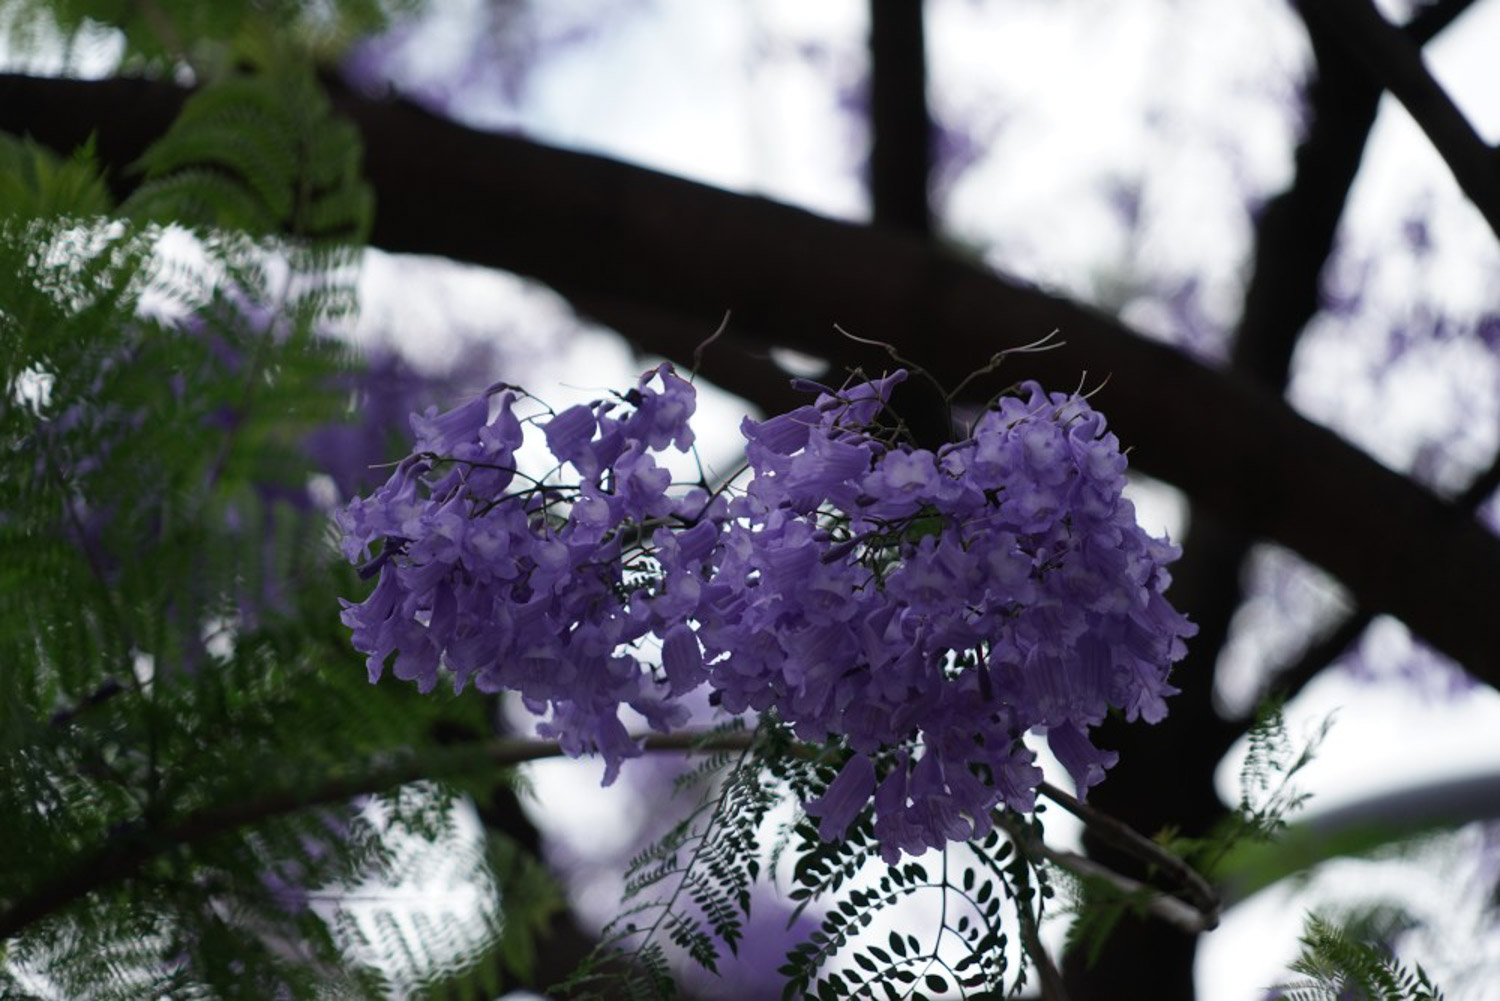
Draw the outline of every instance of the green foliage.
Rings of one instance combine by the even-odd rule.
[[[836,896],[816,931],[791,951],[781,971],[788,979],[783,998],[818,997],[923,998],[926,991],[968,998],[997,997],[1018,993],[1028,981],[1027,952],[1012,970],[1006,920],[1033,925],[1040,921],[1045,899],[1051,895],[1049,878],[997,831],[988,836],[942,853],[939,874],[933,877],[922,862],[883,865],[869,889],[851,889]],[[812,900],[849,878],[850,862],[861,853],[868,855],[874,829],[864,817],[853,826],[849,840],[859,846],[837,853],[843,859],[836,861],[817,849],[799,859],[793,894]],[[884,913],[921,897],[938,898],[940,915],[936,927],[920,936],[897,930],[871,935],[866,931],[880,918],[888,920],[901,912]],[[798,837],[816,842],[817,831],[800,827]],[[843,960],[838,970],[825,970],[835,957]],[[911,927],[909,922],[895,921],[896,928]]]
[[[718,780],[666,834],[631,860],[622,913],[606,930],[606,941],[586,965],[552,991],[559,997],[668,999],[677,995],[670,972],[673,959],[681,956],[714,973],[723,948],[735,952],[751,909],[753,884],[791,859],[790,898],[798,903],[789,925],[814,904],[826,908],[805,941],[793,948],[779,972],[786,979],[783,997],[919,999],[934,995],[985,998],[1014,995],[1026,987],[1041,949],[1035,933],[1053,898],[1052,872],[1000,830],[944,853],[934,874],[927,863],[909,860],[891,866],[881,861],[869,810],[856,820],[841,841],[827,843],[804,817],[786,826],[768,852],[760,834],[775,803],[805,801],[822,793],[839,770],[829,751],[797,743],[775,719],[763,719],[750,749],[730,760],[721,755],[692,770],[681,786],[690,790],[705,780]],[[906,908],[936,902],[940,915],[936,925],[918,934],[888,929],[915,927]],[[1027,845],[1043,837],[1040,819],[1006,815],[1005,828],[1023,831]]]
[[[762,874],[760,829],[785,790],[768,768],[769,756],[783,751],[786,737],[768,722],[755,743],[739,754],[713,753],[678,779],[678,793],[697,793],[693,807],[660,838],[629,861],[621,914],[603,929],[601,947],[556,991],[573,998],[633,997],[666,999],[677,995],[670,971],[668,945],[708,971],[717,972],[720,944],[734,953],[743,936],[743,923],[751,909],[751,887]],[[743,730],[743,721],[736,718],[709,732],[706,741]]]
[[[1157,837],[1164,847],[1184,858],[1210,877],[1222,878],[1237,867],[1237,859],[1249,848],[1276,840],[1287,831],[1288,819],[1304,806],[1310,797],[1293,782],[1314,759],[1333,724],[1333,716],[1326,717],[1314,732],[1298,747],[1288,732],[1282,705],[1273,699],[1260,706],[1246,735],[1248,750],[1239,775],[1240,799],[1217,829],[1205,838],[1184,838],[1169,830]]]
[[[64,160],[30,140],[18,140],[0,132],[0,219],[51,219],[69,216],[87,218],[105,214],[112,208],[111,199],[95,168],[91,146],[81,149],[72,158]]]
[[[319,332],[353,306],[353,265],[371,214],[353,129],[331,117],[306,65],[271,56],[202,90],[143,163],[145,186],[115,214],[87,149],[62,160],[20,140],[0,139],[0,552],[0,844],[0,996],[49,998],[432,997],[482,979],[479,962],[523,969],[557,897],[539,866],[506,844],[469,848],[453,826],[454,792],[412,778],[494,773],[486,755],[434,742],[443,725],[487,733],[482,704],[367,684],[330,599],[358,586],[331,546],[326,512],[310,500],[307,432],[347,418],[348,353]],[[466,881],[508,901],[474,913],[361,898],[361,887],[410,881],[439,859],[466,867]]]
[[[11,0],[0,0],[0,31],[13,49],[25,52],[49,43],[71,46],[92,30],[117,29],[125,44],[122,69],[135,74],[170,75],[188,64],[201,83],[221,75],[252,55],[267,37],[292,40],[304,55],[324,61],[332,59],[358,37],[380,29],[394,17],[419,7],[421,0],[335,0],[310,4],[301,0]]]
[[[1316,914],[1310,914],[1306,920],[1302,939],[1303,950],[1291,969],[1306,978],[1277,988],[1275,997],[1288,1001],[1442,1001],[1443,995],[1419,964],[1410,970],[1381,945],[1352,936],[1347,930]]]
[[[1081,954],[1087,968],[1095,965],[1110,937],[1122,919],[1128,915],[1143,916],[1147,914],[1147,904],[1154,891],[1146,887],[1135,890],[1126,890],[1103,878],[1060,871],[1054,874],[1063,889],[1063,913],[1071,918],[1064,944],[1064,951],[1069,954]]]
[[[273,50],[258,72],[230,74],[191,96],[169,131],[150,147],[138,165],[145,180],[122,208],[132,218],[205,228],[223,242],[230,232],[246,238],[288,237],[276,247],[306,279],[337,274],[352,261],[352,252],[368,231],[373,197],[359,176],[360,142],[352,125],[331,115],[328,102],[308,68]],[[352,309],[352,293],[336,301],[314,299],[302,307],[324,317]]]

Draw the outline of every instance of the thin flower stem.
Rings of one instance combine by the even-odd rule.
[[[692,354],[693,361],[688,382],[693,383],[699,371],[704,352],[727,331],[732,317],[732,311],[726,310],[720,324],[712,334],[696,346]]]
[[[1060,332],[1056,328],[1042,338],[1030,343],[1002,350],[992,355],[988,363],[970,373],[956,386],[945,395],[950,404],[956,400],[962,392],[974,380],[997,371],[1009,355],[1017,354],[1040,353],[1065,346],[1065,342],[1055,340]]]

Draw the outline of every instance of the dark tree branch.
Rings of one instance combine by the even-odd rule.
[[[1317,63],[1308,92],[1309,129],[1297,150],[1295,178],[1291,186],[1268,203],[1259,221],[1253,269],[1232,349],[1233,366],[1278,395],[1285,390],[1294,349],[1301,332],[1322,307],[1321,278],[1375,119],[1381,92],[1319,23],[1310,23],[1309,33]]]
[[[1303,329],[1322,307],[1321,278],[1376,115],[1380,93],[1338,43],[1317,26],[1309,26],[1317,64],[1307,94],[1310,126],[1296,152],[1296,171],[1292,185],[1270,202],[1259,219],[1253,268],[1231,354],[1232,368],[1278,398],[1284,393],[1294,349]],[[1116,725],[1100,731],[1100,744],[1122,753],[1115,775],[1095,793],[1095,800],[1139,830],[1154,831],[1170,823],[1188,835],[1207,833],[1224,811],[1212,784],[1215,765],[1244,727],[1219,718],[1212,701],[1213,670],[1243,596],[1240,569],[1257,536],[1248,527],[1217,516],[1195,500],[1184,557],[1175,571],[1174,597],[1201,629],[1174,677],[1182,690],[1165,725],[1153,733]],[[1093,965],[1077,954],[1065,958],[1069,983],[1081,996],[1150,995],[1165,998],[1193,998],[1192,963],[1195,945],[1191,926],[1126,919]],[[1448,1],[1426,9],[1407,30],[1424,42],[1468,4]],[[1118,846],[1090,830],[1084,840],[1090,855],[1116,868],[1126,863]],[[1158,781],[1161,774],[1173,774],[1176,780],[1167,787]],[[1149,969],[1138,961],[1143,954],[1157,958]]]
[[[1331,254],[1338,226],[1378,109],[1381,88],[1359,69],[1356,58],[1319,18],[1306,21],[1318,71],[1309,91],[1310,130],[1297,151],[1295,183],[1267,206],[1259,227],[1254,269],[1234,343],[1233,364],[1277,392],[1284,392],[1297,337],[1320,308],[1322,267]],[[1278,679],[1277,688],[1289,699],[1361,635],[1373,616],[1359,609],[1342,626],[1313,646]],[[1474,0],[1440,0],[1420,9],[1402,31],[1415,46],[1427,43],[1473,5]],[[1500,483],[1499,462],[1490,473],[1455,502],[1463,511],[1472,512]],[[1475,490],[1482,490],[1483,496],[1473,500]]]
[[[619,329],[654,346],[655,330],[636,328],[643,304],[707,335],[729,307],[740,335],[849,363],[882,361],[828,333],[836,321],[863,336],[903,344],[944,383],[955,385],[999,350],[1059,328],[1072,349],[1020,357],[992,384],[972,388],[981,399],[1003,378],[1032,377],[1054,386],[1075,386],[1081,368],[1115,377],[1102,402],[1140,469],[1176,484],[1218,515],[1294,549],[1347,583],[1367,606],[1391,613],[1492,684],[1500,681],[1500,621],[1490,614],[1489,596],[1500,592],[1500,542],[1460,512],[1234,374],[1217,373],[1082,306],[984,271],[918,239],[830,220],[761,199],[741,196],[601,158],[468,130],[403,103],[382,103],[339,92],[334,102],[360,129],[366,145],[366,170],[380,198],[372,242],[391,251],[437,254],[538,277],[611,323],[610,303],[630,304]],[[184,95],[172,86],[131,81],[61,81],[0,76],[0,128],[68,149],[97,129],[100,154],[121,171],[156,134],[139,131],[143,122],[168,120]],[[705,376],[749,379],[710,350],[705,357]]]
[[[1359,59],[1372,80],[1390,91],[1407,109],[1450,168],[1459,185],[1488,222],[1493,232],[1500,238],[1500,168],[1495,155],[1427,69],[1419,48],[1399,29],[1387,22],[1369,0],[1304,0],[1297,5],[1306,21],[1321,23]]]
[[[1337,659],[1361,638],[1375,617],[1368,609],[1358,607],[1323,638],[1310,645],[1294,663],[1280,671],[1271,686],[1284,699],[1292,699],[1324,668]],[[1457,510],[1473,515],[1500,486],[1500,454],[1452,503]]]
[[[869,179],[873,225],[926,240],[933,235],[928,183],[931,166],[929,115],[926,94],[924,6],[921,0],[868,0],[871,31],[869,41],[871,93]],[[951,440],[952,420],[943,392],[928,380],[915,377],[897,387],[891,402],[916,444],[934,450]]]
[[[1433,39],[1473,6],[1475,0],[1430,0],[1424,5],[1419,7],[1413,14],[1410,20],[1402,29],[1413,43],[1419,46],[1424,45]]]
[[[1381,86],[1359,67],[1358,57],[1324,18],[1308,17],[1306,23],[1319,71],[1310,96],[1314,124],[1297,155],[1297,179],[1292,188],[1271,203],[1262,221],[1255,269],[1235,346],[1235,362],[1283,391],[1297,332],[1318,312],[1322,261],[1327,258],[1378,107]],[[1309,646],[1294,664],[1280,672],[1272,687],[1284,698],[1291,699],[1324,668],[1358,640],[1375,616],[1359,607],[1327,636]],[[1410,22],[1399,31],[1414,47],[1427,43],[1473,5],[1473,0],[1439,0],[1417,11]],[[1500,484],[1499,460],[1453,503],[1465,513],[1473,513]]]
[[[870,0],[871,120],[870,189],[874,223],[925,237],[931,234],[929,190],[931,131],[926,94],[925,37],[922,0]]]
[[[1315,75],[1308,88],[1309,129],[1296,153],[1296,171],[1292,185],[1269,202],[1259,222],[1252,274],[1233,341],[1232,366],[1278,396],[1285,391],[1295,346],[1303,329],[1321,308],[1321,275],[1334,246],[1338,226],[1376,115],[1381,90],[1366,79],[1343,49],[1314,24],[1309,29],[1316,59]],[[1205,633],[1194,646],[1194,663],[1211,667],[1219,649],[1208,638],[1222,643],[1243,594],[1237,572],[1254,541],[1252,535],[1229,526],[1218,526],[1194,539],[1187,560],[1201,557],[1225,568],[1218,601],[1206,602],[1197,619]],[[1440,26],[1428,19],[1422,31],[1435,30]],[[1436,19],[1435,8],[1428,9],[1427,18]]]

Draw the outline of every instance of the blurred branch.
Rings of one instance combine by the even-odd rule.
[[[1342,40],[1374,80],[1393,94],[1403,104],[1448,165],[1461,188],[1500,239],[1500,161],[1429,72],[1419,49],[1405,33],[1385,20],[1370,0],[1302,0],[1298,6],[1304,18],[1321,22]]]
[[[1226,903],[1232,904],[1273,883],[1334,857],[1367,855],[1391,844],[1434,832],[1456,829],[1472,822],[1500,819],[1500,774],[1483,774],[1453,779],[1432,781],[1360,799],[1292,825],[1270,842],[1246,842],[1232,851],[1220,868]]]
[[[1258,222],[1253,267],[1232,347],[1231,364],[1279,395],[1285,391],[1295,346],[1305,326],[1322,308],[1322,272],[1333,248],[1351,187],[1362,161],[1368,136],[1375,119],[1381,93],[1324,27],[1316,22],[1307,24],[1315,61],[1307,92],[1308,129],[1295,153],[1295,174],[1291,184],[1268,202]]]
[[[924,237],[932,235],[929,184],[931,157],[931,127],[926,96],[924,5],[918,0],[869,0],[871,75],[871,143],[869,179],[874,224],[891,227]]]
[[[1093,832],[1119,849],[1152,867],[1161,869],[1170,874],[1192,899],[1192,906],[1201,923],[1191,931],[1202,931],[1216,926],[1219,906],[1218,895],[1202,876],[1182,859],[1121,821],[1092,807],[1049,783],[1043,782],[1038,788],[1038,792],[1081,820]]]
[[[319,782],[289,784],[248,795],[237,795],[233,801],[192,810],[176,818],[142,819],[118,827],[105,844],[92,852],[83,852],[59,874],[24,893],[8,896],[0,913],[0,943],[14,936],[27,927],[58,912],[88,894],[135,876],[148,863],[182,847],[203,842],[248,826],[315,807],[346,803],[355,797],[385,792],[413,782],[455,778],[488,769],[565,756],[556,742],[521,738],[496,738],[469,745],[430,750],[392,762],[389,755],[345,768]],[[639,740],[647,752],[691,753],[743,748],[748,738],[744,733],[715,738],[698,733],[652,734]]]
[[[107,677],[88,694],[75,703],[64,707],[54,712],[49,718],[49,723],[54,726],[65,726],[74,721],[86,712],[115,698],[128,689],[117,678]]]
[[[1478,511],[1500,487],[1500,453],[1496,454],[1490,466],[1480,473],[1460,495],[1454,500],[1454,504],[1461,509],[1472,513]]]
[[[1414,44],[1423,45],[1435,37],[1450,25],[1473,5],[1476,0],[1430,0],[1424,5],[1418,6],[1402,30]]]
[[[1328,634],[1308,647],[1294,663],[1278,672],[1271,685],[1283,699],[1292,699],[1322,670],[1346,652],[1363,634],[1375,618],[1375,614],[1363,607],[1357,607]],[[1473,516],[1500,486],[1500,454],[1496,454],[1489,467],[1478,475],[1465,490],[1453,500],[1453,506],[1459,511]]]
[[[925,11],[921,0],[868,0],[870,23],[870,143],[868,178],[873,225],[924,240],[932,239],[933,229],[929,189],[931,166],[932,127],[926,97]],[[915,378],[897,386],[889,404],[901,419],[916,446],[935,450],[951,440],[953,428],[951,410],[942,390],[927,379]],[[846,335],[859,340],[858,332]]]
[[[1346,582],[1366,606],[1398,616],[1425,639],[1492,683],[1500,682],[1500,620],[1491,614],[1489,596],[1500,592],[1500,541],[1425,489],[1390,470],[1242,377],[1210,369],[1089,309],[979,268],[919,239],[833,220],[594,156],[553,149],[513,137],[474,132],[400,102],[379,102],[336,91],[335,105],[364,135],[367,173],[381,204],[371,240],[391,251],[442,255],[539,277],[597,317],[664,354],[685,358],[730,308],[741,340],[790,347],[847,365],[870,361],[864,350],[828,333],[836,321],[864,337],[914,345],[913,355],[945,384],[956,385],[1002,348],[1060,328],[1070,350],[1019,356],[1002,376],[1073,386],[1081,369],[1116,375],[1102,404],[1122,438],[1135,444],[1133,465],[1184,488],[1195,501],[1254,534],[1280,541]],[[91,82],[0,76],[0,127],[69,150],[95,131],[100,158],[114,168],[116,188],[129,188],[125,169],[156,134],[141,126],[168,121],[185,94],[171,85],[129,80]],[[702,374],[759,398],[786,393],[784,378],[710,350]],[[633,325],[650,316],[676,318],[661,329]],[[973,399],[984,400],[994,387],[974,385]],[[696,327],[690,342],[673,341]]]
[[[1315,60],[1306,92],[1307,128],[1298,146],[1292,183],[1268,202],[1257,220],[1254,255],[1240,318],[1233,335],[1230,361],[1234,372],[1278,398],[1284,394],[1293,354],[1306,324],[1322,309],[1322,276],[1377,113],[1381,91],[1324,28],[1308,24]],[[1208,831],[1224,809],[1212,785],[1215,764],[1244,727],[1222,719],[1213,706],[1212,681],[1218,658],[1244,594],[1240,569],[1258,535],[1251,526],[1202,502],[1202,495],[1194,495],[1183,558],[1174,570],[1174,599],[1200,628],[1184,662],[1173,671],[1181,689],[1163,733],[1142,733],[1124,726],[1106,727],[1101,739],[1122,753],[1117,775],[1097,791],[1097,801],[1128,822],[1127,830],[1153,831],[1168,823],[1195,834]],[[1192,941],[1157,922],[1126,922],[1092,964],[1076,953],[1065,957],[1065,970],[1078,995],[1098,996],[1149,992],[1162,997],[1192,997]],[[1473,0],[1442,0],[1418,11],[1404,30],[1419,44],[1433,37],[1468,7]],[[1097,864],[1121,865],[1122,846],[1095,827],[1088,829],[1083,843]],[[1159,958],[1152,971],[1143,971],[1138,958],[1145,953]],[[1167,771],[1179,780],[1165,787],[1154,778]],[[1193,755],[1181,756],[1182,747],[1194,747]],[[1178,924],[1190,936],[1198,929]]]
[[[1072,852],[1060,851],[1043,844],[1037,849],[1041,856],[1062,868],[1084,879],[1096,879],[1105,882],[1121,894],[1134,899],[1152,916],[1188,934],[1197,934],[1218,928],[1219,918],[1217,910],[1208,912],[1148,885],[1120,874],[1086,856]]]
[[[1316,61],[1316,74],[1308,91],[1310,127],[1296,153],[1296,175],[1291,186],[1269,202],[1258,226],[1255,264],[1233,346],[1232,363],[1278,393],[1285,391],[1293,353],[1301,332],[1321,308],[1321,278],[1378,109],[1381,88],[1360,69],[1357,58],[1327,21],[1315,17],[1305,20]],[[1360,636],[1374,616],[1363,609],[1358,610],[1277,677],[1275,687],[1289,699]],[[1438,0],[1417,10],[1403,29],[1390,29],[1405,36],[1408,45],[1419,46],[1433,39],[1473,5],[1474,0]],[[1250,539],[1244,538],[1237,566],[1249,549]],[[1471,512],[1478,504],[1466,504],[1467,494],[1457,505]],[[1491,471],[1500,485],[1500,464]]]

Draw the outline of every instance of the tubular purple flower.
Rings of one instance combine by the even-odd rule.
[[[807,803],[805,807],[808,814],[819,818],[819,836],[826,841],[840,840],[850,825],[868,803],[875,788],[875,772],[873,762],[866,754],[855,754],[845,764],[823,795]]]
[[[1050,728],[1047,735],[1049,747],[1073,778],[1078,797],[1084,799],[1089,788],[1103,781],[1107,769],[1118,762],[1118,752],[1100,750],[1092,744],[1084,733],[1070,723]]]
[[[830,391],[823,387],[816,387],[824,390],[815,401],[815,406],[824,416],[825,422],[848,428],[858,428],[871,423],[884,407],[895,387],[907,379],[908,373],[903,369],[899,369],[879,379],[856,383],[838,391]]]
[[[572,464],[585,476],[592,476],[596,469],[593,456],[589,445],[599,425],[590,406],[580,404],[566,409],[547,422],[544,428],[544,435],[549,449],[559,462]]]
[[[474,438],[487,421],[489,405],[488,394],[484,394],[440,415],[435,406],[427,408],[422,415],[413,414],[410,419],[411,428],[416,440],[416,452],[431,452],[441,455],[450,455],[455,447]]]
[[[741,431],[749,446],[765,450],[778,455],[792,455],[807,444],[810,429],[820,423],[820,415],[817,407],[806,405],[784,414],[780,414],[758,422],[746,416],[741,423]]]
[[[652,450],[663,450],[670,444],[682,452],[690,451],[695,437],[688,422],[696,408],[696,394],[691,384],[677,376],[672,365],[664,363],[642,375],[632,396],[626,398],[635,404],[636,410],[624,423],[624,433],[628,437],[639,441]],[[659,391],[649,386],[654,376],[661,382],[663,388]]]
[[[670,694],[675,697],[697,688],[706,678],[699,641],[694,631],[685,624],[679,623],[668,631],[663,641],[662,660],[664,670],[670,686]]]

